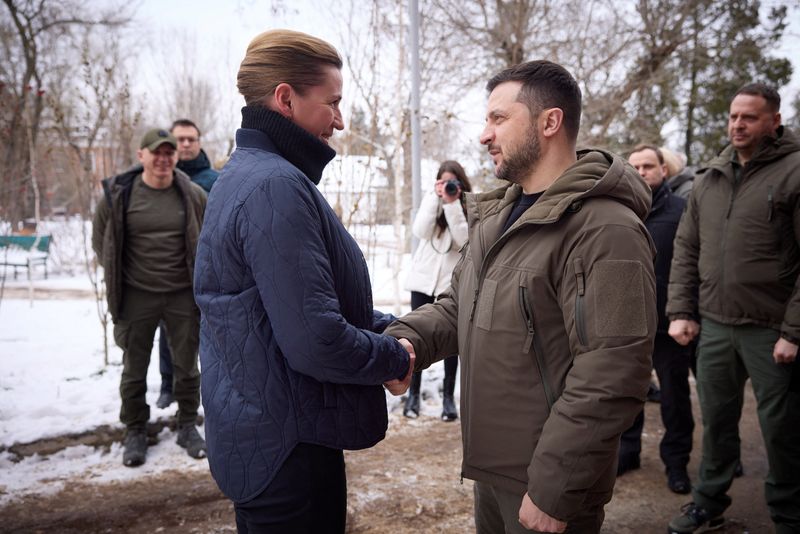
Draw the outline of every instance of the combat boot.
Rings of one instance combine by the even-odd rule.
[[[194,423],[189,423],[179,427],[178,431],[177,444],[186,449],[189,456],[199,459],[206,457],[206,445],[205,441],[200,435]]]

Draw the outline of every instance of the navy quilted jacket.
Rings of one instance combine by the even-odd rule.
[[[236,503],[246,502],[264,490],[296,444],[302,442],[342,449],[358,449],[373,446],[385,436],[387,417],[383,382],[404,376],[409,367],[408,354],[394,338],[380,334],[393,317],[373,311],[370,281],[364,256],[316,187],[315,182],[280,154],[277,145],[298,134],[296,125],[272,113],[272,130],[288,130],[287,136],[271,135],[255,129],[239,129],[236,149],[217,180],[209,201],[197,253],[195,297],[202,314],[200,352],[207,446],[211,472],[223,492]],[[324,145],[309,135],[310,141]]]

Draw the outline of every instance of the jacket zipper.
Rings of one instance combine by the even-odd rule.
[[[771,222],[773,218],[774,205],[773,198],[773,186],[769,184],[768,189],[768,222]]]
[[[527,288],[523,286],[519,286],[519,299],[522,315],[525,321],[527,330],[527,334],[523,349],[523,353],[529,353],[535,334],[532,318],[529,310],[527,298]]]
[[[731,191],[728,209],[722,226],[721,247],[721,253],[720,258],[721,262],[720,269],[720,275],[721,287],[726,287],[726,256],[727,246],[728,228],[734,202],[739,186],[744,180],[744,175],[747,168],[747,163],[741,170],[741,174],[738,181],[734,178],[731,182]]]
[[[579,344],[586,346],[587,342],[584,307],[585,285],[585,274],[581,258],[575,258],[574,263],[577,289],[576,293],[575,314],[576,328]]]
[[[527,329],[527,335],[525,344],[523,350],[524,353],[529,353],[532,343],[534,347],[534,354],[546,400],[548,407],[548,412],[551,411],[555,400],[549,383],[549,379],[544,359],[544,354],[538,338],[535,334],[533,312],[527,297],[527,288],[522,285],[519,289],[519,296],[520,304]]]

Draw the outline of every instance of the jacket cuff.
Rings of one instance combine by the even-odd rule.
[[[790,342],[791,343],[796,345],[800,345],[800,338],[798,338],[790,334],[782,331],[780,337],[785,340]]]
[[[686,320],[699,321],[694,315],[686,313],[675,313],[673,314],[669,314],[668,317],[670,321],[679,320]]]

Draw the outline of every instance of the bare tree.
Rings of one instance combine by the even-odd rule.
[[[39,153],[38,144],[50,81],[50,73],[55,71],[73,56],[65,52],[73,42],[78,30],[95,26],[118,27],[128,20],[128,8],[121,4],[108,6],[102,9],[89,7],[74,0],[59,1],[47,0],[3,0],[4,9],[10,17],[0,17],[0,38],[4,52],[0,61],[0,94],[4,110],[0,117],[0,141],[4,149],[0,157],[0,208],[4,218],[14,222],[32,214],[34,202],[25,184],[30,183],[30,191],[37,192],[40,177],[35,175],[35,156]]]
[[[97,181],[95,168],[99,161],[110,160],[110,168],[119,168],[129,159],[131,138],[140,121],[141,115],[131,97],[129,73],[125,69],[119,34],[107,32],[98,35],[89,31],[84,36],[80,51],[81,77],[65,74],[61,82],[62,89],[58,98],[51,98],[48,103],[53,111],[53,125],[59,140],[68,148],[78,207],[81,220],[83,262],[94,293],[97,314],[103,334],[104,364],[108,366],[109,346],[108,334],[109,318],[106,301],[105,286],[91,248],[88,224],[97,194]]]

